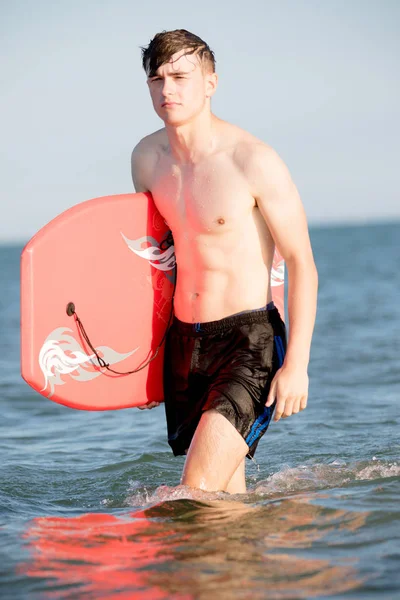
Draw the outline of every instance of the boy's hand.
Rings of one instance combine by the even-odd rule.
[[[309,378],[308,380],[307,370],[301,367],[285,366],[285,363],[277,372],[272,382],[266,405],[267,407],[271,406],[276,398],[277,400],[274,417],[274,421],[278,421],[282,418],[286,418],[305,409],[307,405],[308,390]]]

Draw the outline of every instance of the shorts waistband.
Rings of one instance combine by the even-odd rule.
[[[271,303],[264,308],[246,311],[229,316],[219,320],[201,323],[189,323],[181,321],[175,316],[173,320],[172,327],[176,332],[182,335],[193,336],[201,336],[209,334],[218,333],[243,325],[254,323],[273,322],[280,318],[279,311],[273,304],[270,309]]]

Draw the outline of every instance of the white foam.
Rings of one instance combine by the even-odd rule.
[[[171,487],[166,485],[162,485],[152,492],[150,492],[145,488],[128,497],[125,502],[128,506],[135,506],[152,505],[164,502],[176,500],[181,500],[185,499],[194,500],[201,502],[207,502],[229,498],[229,494],[222,492],[210,492],[192,488],[184,485],[179,485],[175,487]]]
[[[348,463],[342,459],[336,459],[328,463],[319,463],[311,465],[300,465],[296,467],[285,466],[279,471],[271,475],[266,479],[257,483],[254,490],[256,494],[265,495],[272,495],[321,490],[326,488],[341,487],[351,481],[360,480],[374,480],[397,476],[400,474],[400,466],[397,462],[389,463],[373,457],[371,461],[360,461]]]
[[[248,493],[235,496],[222,492],[209,492],[180,485],[175,487],[163,485],[152,491],[143,486],[139,481],[130,481],[128,491],[129,495],[125,502],[126,506],[144,507],[170,501],[188,499],[206,503],[222,499],[227,500],[255,501],[253,494],[270,497],[278,497],[297,493],[318,491],[324,489],[339,488],[353,481],[379,480],[400,475],[400,465],[396,462],[389,462],[372,457],[371,461],[359,461],[348,463],[344,459],[337,458],[327,463],[305,464],[293,467],[285,465],[277,472],[249,487]],[[249,478],[254,481],[253,475]]]
[[[356,480],[372,480],[393,477],[400,476],[400,467],[397,463],[393,463],[388,465],[382,464],[376,464],[363,468],[356,476]]]

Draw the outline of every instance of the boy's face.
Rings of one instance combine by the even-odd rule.
[[[171,60],[159,67],[155,76],[147,79],[148,84],[154,108],[158,116],[167,124],[178,126],[189,122],[201,112],[205,105],[208,97],[211,97],[215,90],[217,81],[216,73],[205,72],[196,54],[185,55],[185,49],[172,56]]]

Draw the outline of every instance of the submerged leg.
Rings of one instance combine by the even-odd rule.
[[[245,491],[244,470],[244,459],[248,451],[248,447],[243,438],[229,421],[215,409],[211,409],[204,412],[194,435],[188,451],[182,477],[182,484],[208,491],[229,491],[229,493],[241,493]]]
[[[232,476],[227,486],[226,487],[225,491],[231,494],[246,493],[245,470],[245,457],[241,462],[236,470]]]

